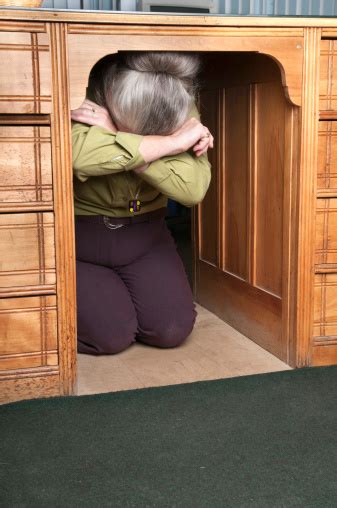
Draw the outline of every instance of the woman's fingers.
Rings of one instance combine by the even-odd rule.
[[[207,152],[208,148],[208,146],[204,147],[206,148],[202,148],[200,149],[194,150],[194,154],[198,157],[201,155],[202,155]]]
[[[72,110],[71,113],[71,118],[76,121],[83,123],[86,123],[90,125],[96,125],[96,123],[99,119],[99,117],[93,113],[93,112],[88,109],[83,108],[79,108],[76,110]]]
[[[102,107],[87,99],[85,99],[79,107],[71,111],[75,114],[81,114],[90,116],[101,115],[99,116],[104,116],[104,115],[108,117],[110,116],[108,111],[106,108]]]
[[[201,138],[198,142],[198,143],[193,146],[193,150],[195,151],[199,150],[204,149],[204,148],[209,146],[209,138]]]
[[[180,153],[180,151],[185,151],[191,148],[191,147],[195,147],[195,150],[203,150],[211,144],[212,147],[213,140],[209,131],[207,127],[203,125],[200,121],[195,118],[190,118],[176,131],[171,135],[173,138],[177,147],[177,152],[175,153]]]
[[[193,152],[194,150],[196,156],[199,156],[207,152],[208,148],[213,148],[214,144],[214,140],[213,136],[209,133],[209,136],[201,138],[196,145],[193,146]]]
[[[107,109],[102,107],[87,99],[85,99],[79,108],[71,111],[71,116],[72,120],[83,123],[93,126],[98,126],[103,127],[116,133],[118,129],[112,120],[109,113]]]

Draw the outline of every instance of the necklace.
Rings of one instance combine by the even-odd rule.
[[[129,192],[131,199],[129,201],[129,209],[130,213],[132,213],[139,212],[141,208],[141,202],[138,198],[140,190],[142,186],[143,181],[141,180],[138,188],[136,188],[136,194],[134,198],[132,198],[134,194],[131,189],[129,183],[128,175],[129,174],[125,173],[126,181]]]

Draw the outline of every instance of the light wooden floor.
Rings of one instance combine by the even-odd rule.
[[[276,371],[290,370],[290,367],[235,330],[216,316],[198,305],[197,309],[198,315],[194,330],[184,344],[177,348],[169,349],[156,348],[136,343],[125,351],[116,355],[100,356],[78,355],[78,395],[90,394],[183,383]]]

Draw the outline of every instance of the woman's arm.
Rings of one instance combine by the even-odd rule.
[[[141,178],[165,195],[174,200],[188,207],[198,204],[202,201],[210,184],[211,176],[211,166],[208,160],[207,153],[208,147],[213,148],[213,137],[211,134],[209,138],[201,139],[192,149],[176,155],[163,157],[162,158],[135,170]],[[189,117],[200,120],[199,112],[194,104]],[[184,127],[174,133],[179,134]]]
[[[150,164],[147,169],[139,174],[140,177],[163,194],[185,206],[189,207],[200,203],[203,199],[209,186],[211,178],[211,166],[208,160],[207,152],[198,157],[191,150],[176,156],[164,157]]]
[[[85,182],[90,176],[101,176],[135,169],[142,166],[146,163],[139,151],[139,145],[144,137],[134,134],[114,132],[102,127],[86,125],[82,123],[72,123],[72,158],[74,173],[79,180]]]
[[[142,136],[129,133],[113,132],[103,127],[86,125],[81,123],[72,123],[72,159],[75,176],[83,182],[90,176],[101,176],[123,171],[136,170],[144,171],[149,163],[156,161],[166,156],[173,156],[182,153],[186,150],[200,138],[201,123],[196,120],[192,119],[188,131],[181,135],[161,136]]]
[[[209,146],[213,147],[213,136],[201,137],[209,130],[199,122],[200,116],[195,104],[190,113],[190,118],[183,126],[170,136],[139,136],[135,134],[119,132],[111,132],[116,128],[105,108],[101,108],[94,103],[86,100],[79,109],[72,112],[72,117],[84,122],[98,124],[92,127],[82,124],[74,124],[72,131],[73,137],[73,163],[75,175],[83,182],[90,176],[99,176],[127,170],[133,170],[154,187],[164,194],[188,206],[201,202],[209,185],[210,177],[210,166],[206,153]],[[186,152],[190,148],[190,153]]]

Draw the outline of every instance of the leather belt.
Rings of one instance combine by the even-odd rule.
[[[162,208],[157,210],[134,216],[124,217],[114,217],[99,215],[76,215],[75,217],[77,222],[83,222],[100,224],[104,224],[107,228],[112,229],[117,229],[126,225],[145,222],[150,222],[157,219],[165,217],[167,214],[167,208]]]

